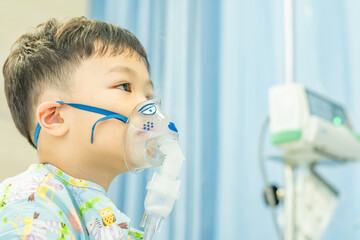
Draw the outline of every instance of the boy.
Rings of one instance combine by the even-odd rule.
[[[128,117],[136,105],[153,97],[153,87],[149,77],[149,64],[143,47],[133,34],[115,25],[80,17],[61,23],[51,20],[38,26],[36,32],[23,35],[16,41],[3,67],[6,97],[15,125],[21,133],[37,150],[40,164],[32,165],[27,171],[0,184],[0,239],[126,239],[141,238],[141,233],[130,230],[130,219],[119,211],[107,196],[106,192],[111,182],[117,175],[128,171],[123,155],[123,134],[125,123],[114,118],[97,123],[94,139],[89,129],[103,116],[95,111],[81,111],[69,103],[76,103],[110,111]]]

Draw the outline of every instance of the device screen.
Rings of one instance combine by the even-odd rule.
[[[342,107],[319,95],[315,93],[308,90],[306,90],[310,111],[310,113],[317,116],[327,120],[331,122],[335,125],[346,125],[348,121],[345,111]]]

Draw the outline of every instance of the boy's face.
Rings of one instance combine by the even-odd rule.
[[[115,112],[128,117],[136,105],[153,97],[153,86],[150,80],[148,71],[144,62],[136,53],[129,54],[126,50],[123,54],[116,56],[110,56],[94,57],[84,60],[74,75],[74,87],[71,92],[70,99],[62,99],[64,101],[83,104],[105,109]],[[64,114],[69,124],[69,131],[67,137],[74,147],[78,148],[76,158],[86,164],[91,164],[93,168],[105,169],[112,173],[117,174],[127,171],[123,157],[123,134],[125,126],[124,122],[114,119],[99,122],[94,131],[94,143],[90,144],[91,128],[96,121],[105,116],[98,114],[84,111],[64,105],[63,108]]]

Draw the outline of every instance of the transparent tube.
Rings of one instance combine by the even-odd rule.
[[[144,227],[145,225],[144,237],[143,235],[143,240],[150,240],[152,239],[155,232],[159,232],[161,230],[163,221],[164,218],[160,217],[161,216],[152,215],[147,212],[146,211],[142,220],[141,227]]]

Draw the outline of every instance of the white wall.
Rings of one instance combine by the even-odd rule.
[[[20,35],[32,29],[37,25],[45,21],[50,18],[56,18],[61,20],[77,16],[84,16],[88,15],[88,0],[0,0],[0,63],[1,71],[5,60],[8,56],[11,45]],[[25,170],[32,163],[37,162],[36,152],[27,141],[17,130],[11,118],[9,110],[5,98],[3,85],[4,85],[2,73],[0,75],[0,181],[8,177],[13,176]]]

